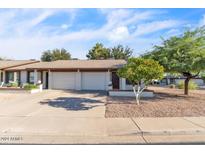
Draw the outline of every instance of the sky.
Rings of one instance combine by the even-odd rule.
[[[22,60],[27,59],[40,59],[42,52],[46,50],[58,48],[64,48],[70,52],[73,58],[85,59],[89,49],[93,47],[98,42],[103,43],[105,47],[112,47],[121,44],[129,47],[134,50],[133,56],[138,56],[152,49],[153,45],[160,44],[162,38],[168,38],[175,35],[179,35],[188,28],[192,29],[201,26],[205,25],[205,9],[0,9],[0,57]]]

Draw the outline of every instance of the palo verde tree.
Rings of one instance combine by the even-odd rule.
[[[184,82],[184,94],[188,96],[188,88],[190,79],[197,77],[200,73],[202,71],[205,69],[205,27],[201,27],[194,30],[189,30],[185,31],[182,35],[178,36],[175,36],[163,41],[162,45],[158,46],[155,46],[153,51],[142,56],[144,58],[150,58],[155,60],[159,62],[165,68],[166,72],[177,73],[183,74],[182,75],[186,78]]]
[[[127,63],[123,68],[119,69],[117,73],[119,77],[125,78],[132,84],[134,93],[135,93],[137,103],[139,106],[140,101],[140,97],[144,89],[155,79],[159,79],[163,78],[164,68],[157,62],[151,59],[135,58],[130,58]]]

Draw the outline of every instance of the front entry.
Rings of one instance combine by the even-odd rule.
[[[48,89],[48,77],[49,75],[47,71],[46,73],[46,77],[45,88]]]
[[[112,79],[113,89],[117,89],[118,91],[119,87],[119,78],[117,74],[115,73],[117,72],[112,72]]]

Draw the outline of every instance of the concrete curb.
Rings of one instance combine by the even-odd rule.
[[[150,132],[146,131],[137,132],[129,133],[113,134],[114,135],[110,134],[109,136],[125,136],[140,135],[149,135],[153,136],[151,135],[155,136],[156,134],[156,136],[161,135],[205,135],[205,130],[187,130],[189,131],[185,130],[178,130],[174,131],[170,130],[171,131],[167,130],[169,131],[165,130],[167,131],[148,131]]]

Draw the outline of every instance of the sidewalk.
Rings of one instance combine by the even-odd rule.
[[[1,134],[0,135],[1,139],[0,143],[4,144],[8,143],[21,144],[86,144],[135,144],[176,143],[201,143],[205,144],[205,117],[188,117],[166,118],[79,118],[57,117],[25,117],[25,119],[13,124],[8,124],[9,118],[5,120],[5,124],[1,123],[4,127],[0,127]]]

